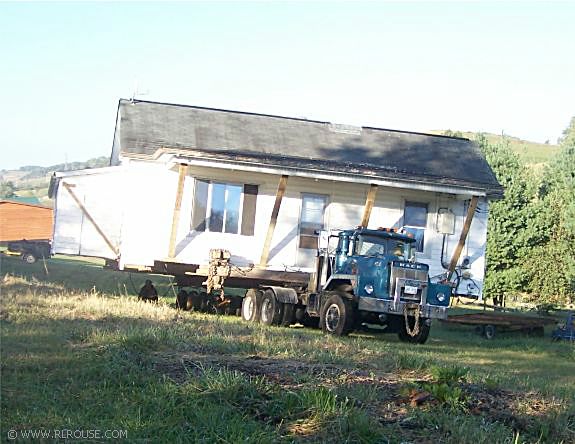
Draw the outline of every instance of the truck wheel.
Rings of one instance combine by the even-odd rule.
[[[253,289],[249,289],[246,293],[242,301],[241,314],[242,319],[246,321],[254,322],[259,319],[259,292]]]
[[[326,333],[341,336],[349,334],[353,326],[353,308],[349,300],[343,298],[338,294],[332,294],[323,305],[320,314],[320,323],[322,330]]]
[[[295,306],[292,304],[286,303],[284,304],[283,305],[283,314],[282,319],[280,324],[287,327],[288,326],[294,323],[295,315]]]
[[[424,323],[424,319],[422,318],[419,323],[419,331],[417,335],[413,336],[408,334],[404,323],[403,322],[398,333],[399,339],[403,342],[418,344],[423,344],[427,341],[430,331],[430,326]]]
[[[266,290],[263,295],[261,303],[260,314],[260,320],[263,324],[270,325],[280,325],[283,317],[283,304],[278,301],[277,300],[274,294],[271,290]]]
[[[34,264],[37,260],[37,259],[34,254],[30,253],[24,253],[22,257],[22,260],[28,264]]]

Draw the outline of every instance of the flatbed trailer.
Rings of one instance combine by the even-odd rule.
[[[553,324],[557,321],[553,318],[537,316],[538,317],[515,314],[503,313],[493,313],[481,312],[479,313],[472,313],[456,315],[448,315],[447,319],[440,321],[447,323],[475,326],[475,331],[479,334],[488,339],[492,339],[499,332],[503,332],[518,331],[540,336],[544,335],[544,326],[548,324]]]

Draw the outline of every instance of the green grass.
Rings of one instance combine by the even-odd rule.
[[[7,429],[126,429],[130,442],[456,442],[573,442],[575,438],[575,346],[565,343],[551,343],[549,337],[501,336],[489,342],[474,335],[470,330],[434,324],[429,342],[423,346],[406,345],[390,335],[357,334],[346,338],[326,337],[316,330],[267,327],[257,324],[247,324],[234,317],[174,311],[167,296],[159,305],[138,303],[134,295],[116,290],[123,287],[114,280],[128,279],[125,274],[98,269],[96,264],[51,259],[47,277],[40,266],[29,267],[14,258],[2,258],[3,277],[1,292],[1,436],[6,437]],[[428,387],[436,396],[416,407],[409,398]]]
[[[122,272],[103,268],[104,259],[75,256],[68,256],[58,255],[45,261],[39,260],[34,264],[24,264],[19,256],[6,256],[0,252],[0,269],[3,274],[10,274],[34,281],[49,282],[70,290],[78,290],[95,291],[117,296],[121,295],[125,296],[136,295],[146,279],[151,278],[158,291],[159,295],[171,300],[176,299],[172,288],[173,279],[169,276]]]
[[[559,152],[559,146],[554,144],[547,144],[534,142],[523,140],[519,138],[506,135],[499,135],[488,133],[483,133],[489,142],[495,144],[497,143],[508,142],[512,150],[519,155],[524,162],[529,165],[537,165],[546,163],[555,155]],[[460,136],[473,140],[477,137],[478,133],[471,132],[459,131]],[[430,133],[439,134],[445,134],[445,130],[435,130]]]

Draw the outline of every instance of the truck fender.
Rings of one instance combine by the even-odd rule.
[[[261,287],[264,289],[269,289],[273,292],[275,297],[278,302],[292,304],[297,304],[298,302],[297,292],[293,288],[289,288],[273,286]]]

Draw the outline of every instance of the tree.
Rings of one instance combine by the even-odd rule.
[[[519,158],[511,149],[507,140],[495,144],[489,143],[484,136],[480,135],[477,141],[493,171],[505,190],[503,199],[490,203],[487,243],[487,270],[484,288],[485,296],[493,298],[495,303],[500,303],[505,295],[522,291],[526,283],[526,277],[521,268],[520,261],[526,245],[532,242],[533,234],[537,232],[530,225],[530,207],[531,197],[536,189],[533,178],[524,167]]]
[[[524,256],[522,267],[527,275],[527,288],[532,298],[552,303],[561,304],[575,300],[575,116],[571,121],[569,127],[565,130],[561,139],[561,151],[545,170],[539,189],[537,205],[533,215],[532,221],[537,224],[540,231],[545,234],[544,242],[534,243]]]
[[[0,198],[11,198],[16,197],[15,191],[16,189],[14,183],[10,181],[6,181],[8,182],[1,182],[0,185]]]

